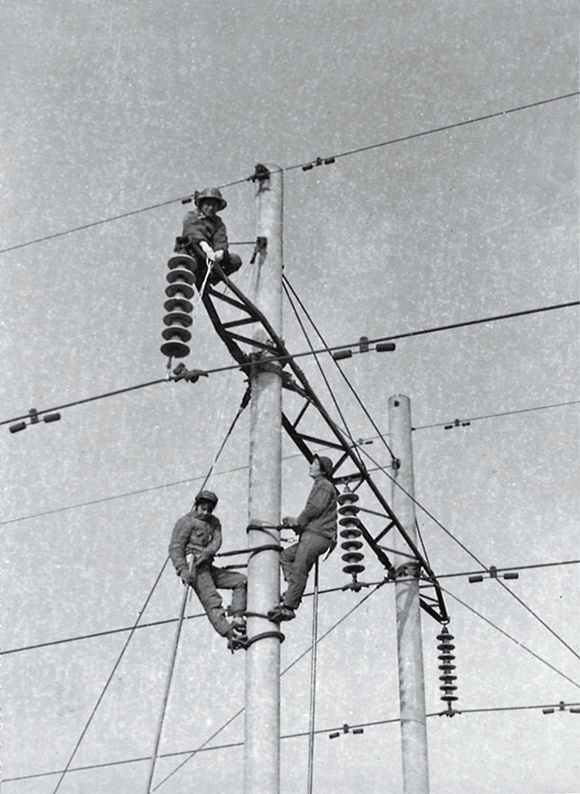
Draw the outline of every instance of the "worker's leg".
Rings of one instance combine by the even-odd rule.
[[[216,632],[222,636],[226,636],[230,627],[230,622],[226,619],[222,599],[217,591],[210,565],[203,564],[197,568],[196,580],[193,587],[202,605],[205,610],[209,620]]]
[[[288,572],[288,581],[289,585],[284,597],[284,605],[295,610],[300,604],[306,585],[309,572],[316,561],[332,544],[332,539],[307,531],[302,534],[295,557],[294,562]]]
[[[233,616],[239,615],[245,611],[246,607],[246,587],[247,581],[245,576],[241,573],[212,566],[211,569],[212,577],[217,588],[232,590],[232,598],[230,611]]]
[[[224,272],[228,277],[232,274],[236,272],[241,268],[242,264],[242,260],[237,254],[233,254],[226,252],[220,264]]]
[[[294,563],[299,546],[299,543],[295,543],[282,551],[280,557],[280,562],[282,569],[284,581],[288,582],[291,569]]]

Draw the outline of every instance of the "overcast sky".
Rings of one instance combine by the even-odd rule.
[[[307,172],[292,166],[576,92],[578,6],[569,0],[237,0],[7,0],[0,11],[3,104],[1,204],[2,420],[163,378],[166,361],[160,352],[166,267],[185,209],[178,199],[200,188],[244,180],[259,161],[289,169],[284,176],[284,271],[327,343],[337,345],[578,300],[577,96],[348,156]],[[230,370],[192,384],[167,382],[63,410],[61,421],[3,435],[2,644],[4,651],[133,626],[163,565],[173,523],[190,508],[246,389],[242,373]],[[400,340],[394,353],[367,353],[340,364],[381,431],[388,433],[387,400],[396,393],[411,399],[418,524],[433,568],[440,576],[479,568],[454,537],[486,566],[513,567],[578,560],[578,309],[574,307]],[[460,716],[427,720],[432,794],[570,794],[580,792],[579,717],[566,711],[547,715],[528,706],[580,702],[577,565],[520,570],[520,579],[506,583],[534,614],[492,580],[470,585],[466,577],[442,579],[456,645]],[[11,779],[63,770],[126,641],[124,632],[4,655],[2,773],[7,794],[51,794],[59,776]],[[399,714],[393,588],[379,589],[319,644],[316,729],[397,719]],[[174,630],[174,623],[137,630],[71,766],[144,759],[152,750]],[[160,752],[195,750],[244,706],[244,653],[231,655],[203,617],[185,622]],[[399,726],[396,722],[365,727],[365,734],[315,739],[315,794],[402,793]],[[248,417],[243,414],[211,477],[228,550],[246,545]],[[243,750],[237,747],[199,753],[158,790],[168,794],[242,792]],[[138,761],[66,774],[61,794],[144,792],[149,763]],[[309,655],[282,678],[282,734],[308,731]],[[391,458],[330,359],[323,362],[353,438],[375,439],[363,448],[383,466]],[[255,239],[254,186],[243,182],[224,189],[229,239],[240,244]],[[194,323],[189,367],[224,368],[232,361],[201,308]],[[306,462],[284,441],[282,515],[299,513],[310,487]],[[307,737],[282,741],[281,794],[307,791]],[[174,571],[166,568],[142,617],[144,623],[177,617],[182,589]],[[440,712],[435,621],[423,614],[427,712]],[[310,645],[311,599],[306,599],[281,648],[284,669]],[[369,592],[321,595],[319,632],[324,633]],[[313,359],[298,361],[331,414],[339,418]],[[337,552],[321,568],[321,587],[334,588],[347,582]],[[292,353],[308,347],[287,304],[283,337]],[[243,742],[243,716],[216,735],[213,745]],[[252,246],[237,245],[245,264],[235,280],[243,291],[250,285]],[[62,232],[165,202],[164,206],[66,234]],[[385,572],[369,553],[364,579],[378,582]],[[157,783],[187,756],[159,760]],[[362,488],[360,504],[376,509],[371,495]],[[473,421],[466,427],[443,429],[456,418]],[[391,482],[378,475],[388,500]],[[194,597],[188,615],[201,611]]]

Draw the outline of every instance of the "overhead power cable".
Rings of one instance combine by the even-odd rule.
[[[1,521],[0,526],[6,525],[84,507],[146,493],[157,490],[195,482],[203,479],[202,475],[171,482],[88,501]],[[565,402],[509,411],[474,417],[468,417],[461,421],[471,422],[538,411],[579,404],[580,400]],[[246,470],[248,466],[244,465],[217,472],[216,477]],[[413,427],[414,431],[439,427],[448,426],[450,421]],[[362,438],[357,441],[358,445],[365,444],[389,434],[385,433],[379,435]],[[296,453],[283,456],[281,460],[288,460],[294,458],[302,457],[302,453]]]
[[[421,510],[427,515],[470,556],[483,568],[488,570],[487,566],[463,543],[459,540],[418,501],[414,495],[410,493],[383,467],[381,467],[383,472],[388,479],[397,487]],[[575,656],[580,659],[580,654],[571,646],[516,594],[499,579],[496,581],[545,628],[562,644]],[[364,453],[375,465],[379,465],[366,449],[362,449]]]
[[[483,420],[532,412],[579,404],[580,400],[573,400],[564,402],[508,411],[472,417],[464,417],[459,423],[469,423]],[[414,427],[411,429],[415,431],[440,427],[448,427],[453,423],[459,420],[455,420]]]
[[[504,110],[416,133],[353,149],[315,160],[292,165],[280,170],[282,172],[300,168],[307,170],[315,165],[329,164],[337,159],[407,141],[437,133],[499,117],[577,96],[580,92],[576,91]],[[158,203],[85,224],[76,227],[22,243],[0,249],[1,254],[43,242],[115,221],[123,219],[179,202],[184,202],[192,199],[189,195],[163,201]],[[251,181],[255,177],[249,176],[217,186],[222,189]]]
[[[306,332],[295,308],[288,290],[290,290],[315,331],[322,344],[326,346],[326,342],[300,298],[286,277],[284,275],[284,286],[288,297],[297,319],[312,349],[308,338]],[[336,367],[353,395],[390,454],[393,461],[395,457],[389,445],[365,405],[336,360],[335,361]],[[321,366],[316,358],[319,368],[331,394],[330,386]],[[346,425],[342,412],[338,409],[344,424]],[[338,408],[338,404],[333,394],[332,396]]]
[[[245,709],[241,708],[215,732],[195,750],[168,775],[152,790],[153,792],[157,790],[189,761],[196,755],[198,751],[206,746],[239,716],[243,713]],[[382,582],[360,600],[317,639],[319,644],[324,639],[369,599],[375,593],[381,588]],[[311,652],[312,648],[310,645],[292,661],[280,674],[282,676],[288,672],[303,658]]]
[[[559,711],[562,707],[562,702],[530,705],[463,709],[455,711],[453,715],[465,715],[489,713],[498,713],[552,709]],[[77,772],[108,768],[147,761],[148,757],[136,757],[132,758],[70,768],[69,772]],[[347,726],[350,730],[396,724],[400,722],[400,718],[386,719],[352,723]],[[237,748],[244,745],[243,740],[219,745],[206,746],[193,752],[211,752]],[[58,771],[3,778],[5,783],[15,782],[56,775]],[[329,734],[336,732],[344,732],[344,725],[317,729],[313,732],[318,735]],[[302,731],[279,736],[281,740],[288,740],[308,737],[309,733]],[[191,749],[160,754],[159,758],[172,758],[191,753]],[[580,702],[563,703],[566,708],[571,710],[580,707]],[[424,715],[428,718],[445,716],[445,712],[434,712]]]
[[[134,627],[130,626],[77,635],[70,637],[7,649],[0,652],[0,657],[22,652],[41,649],[81,641],[132,631]],[[580,564],[580,559],[525,565],[514,565],[496,568],[496,573],[522,571],[556,567],[570,565]],[[437,579],[465,577],[488,574],[490,570],[484,567],[475,570],[438,574]],[[177,622],[178,618],[169,618],[147,623],[140,623],[134,628],[137,630],[156,627]],[[319,595],[326,595],[332,593],[345,592],[344,586],[339,586],[319,590]],[[372,587],[382,584],[388,585],[395,583],[390,580],[383,580],[365,584]],[[191,620],[205,617],[205,613],[197,613],[185,616],[184,620]],[[313,597],[313,592],[305,592],[303,598]]]
[[[503,635],[509,639],[559,675],[564,678],[575,686],[580,688],[580,683],[578,683],[541,657],[522,643],[517,640],[475,609],[467,604],[443,586],[440,588],[448,595],[463,606]]]
[[[307,170],[315,165],[329,164],[342,157],[347,157],[398,143],[424,137],[439,132],[443,132],[498,117],[537,107],[577,96],[580,92],[574,91],[569,94],[563,94],[516,107],[453,123],[396,138],[353,149],[326,157],[281,168],[280,171],[292,171],[297,168]],[[15,245],[0,249],[0,254],[41,243],[108,223],[126,218],[176,203],[188,201],[192,196],[181,196],[117,215],[116,215],[69,229]],[[227,187],[231,187],[251,181],[254,177],[250,176],[217,186],[220,190]],[[238,243],[239,246],[247,243]]]
[[[580,300],[564,303],[469,321],[382,337],[368,340],[368,345],[372,344],[406,338],[481,324],[567,308],[580,305]],[[88,403],[167,382],[174,382],[173,378],[162,378],[133,386],[74,401],[51,408],[39,410],[38,415],[61,410],[79,405]],[[349,345],[340,345],[308,351],[290,355],[292,359],[351,348],[358,345],[358,341]],[[241,368],[242,365],[237,364],[211,369],[205,371],[208,375]],[[29,418],[29,412],[7,420],[0,421],[0,426],[21,420]],[[272,357],[269,361],[287,361],[289,356]]]

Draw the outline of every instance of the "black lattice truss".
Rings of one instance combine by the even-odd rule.
[[[306,459],[311,462],[316,453],[313,448],[325,448],[336,450],[339,456],[333,471],[334,482],[345,484],[355,492],[363,483],[369,487],[387,517],[388,524],[374,537],[360,519],[355,520],[365,540],[387,572],[388,577],[394,579],[398,573],[386,552],[395,550],[386,548],[381,542],[394,527],[398,530],[412,553],[412,560],[420,565],[420,576],[424,583],[421,595],[421,606],[433,619],[445,624],[449,620],[441,589],[430,566],[397,517],[369,472],[355,444],[342,432],[311,387],[305,375],[265,316],[215,264],[214,268],[222,278],[232,294],[227,295],[208,285],[202,297],[203,302],[213,326],[234,359],[248,376],[250,383],[255,369],[273,369],[281,374],[283,388],[297,396],[292,402],[298,406],[292,419],[284,409],[282,416],[283,428]],[[323,420],[324,432],[316,436],[302,430],[308,411],[313,411]],[[250,335],[259,326],[267,333],[267,339],[257,339]],[[234,319],[221,319],[226,314],[235,315]],[[425,589],[432,590],[433,595],[426,595]]]

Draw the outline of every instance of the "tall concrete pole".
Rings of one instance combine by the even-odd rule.
[[[397,551],[402,553],[394,555],[394,564],[397,571],[395,586],[397,632],[403,778],[404,794],[429,794],[429,784],[424,677],[419,594],[419,565],[402,536],[395,530],[394,546]],[[399,464],[395,467],[392,494],[392,509],[412,541],[416,544],[413,461],[411,435],[411,414],[409,397],[398,395],[389,398],[388,411],[391,449]]]
[[[249,646],[246,655],[246,685],[244,794],[278,794],[280,786],[280,639],[276,634],[280,627],[266,618],[249,616],[248,621],[248,636],[267,635]],[[263,368],[257,362],[251,373],[251,391],[249,501],[249,525],[263,525],[264,530],[250,529],[248,538],[249,548],[280,543],[280,531],[270,527],[280,525],[281,477],[281,368],[276,364]],[[268,166],[270,173],[259,180],[256,197],[257,213],[257,236],[265,239],[265,246],[258,255],[252,275],[252,284],[249,297],[268,319],[277,334],[282,335],[282,173],[278,166]],[[267,549],[249,557],[248,569],[248,611],[264,616],[280,602],[279,552]],[[266,332],[262,329],[254,336],[267,343]]]

